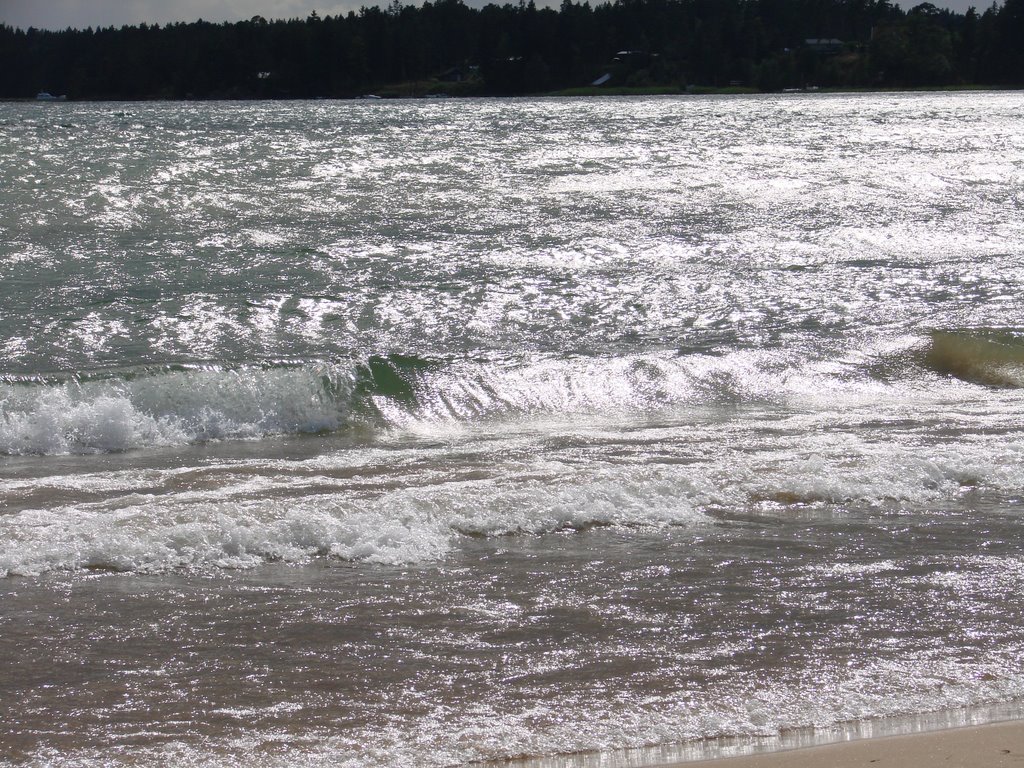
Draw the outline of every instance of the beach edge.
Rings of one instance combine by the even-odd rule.
[[[833,768],[932,768],[937,765],[968,768],[999,768],[1024,764],[1024,720],[1017,719],[990,723],[903,734],[861,738],[812,746],[731,757],[723,757],[694,761],[660,763],[656,768],[697,768],[701,766],[721,768],[807,768],[826,766]]]

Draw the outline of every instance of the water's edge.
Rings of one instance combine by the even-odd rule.
[[[852,721],[829,726],[790,729],[778,734],[752,737],[719,737],[639,748],[481,762],[473,764],[485,768],[649,768],[810,748],[846,742],[925,733],[1024,720],[1024,699],[1015,701],[902,716]]]

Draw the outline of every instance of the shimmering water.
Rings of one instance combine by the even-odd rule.
[[[1024,695],[1024,518],[1024,216],[1024,114],[1018,93],[352,103],[0,104],[0,760],[41,764],[428,766],[758,736],[984,705],[1011,713]]]

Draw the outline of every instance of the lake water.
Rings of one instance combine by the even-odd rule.
[[[285,103],[0,104],[0,761],[46,765],[456,766],[511,757],[627,761],[633,746],[679,755],[694,745],[761,742],[875,727],[878,717],[1017,710],[1024,691],[1024,103],[1018,93]]]

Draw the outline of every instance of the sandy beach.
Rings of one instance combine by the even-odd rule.
[[[932,768],[939,765],[948,768],[995,768],[1024,765],[1024,721],[1011,721],[984,725],[894,736],[854,740],[814,747],[738,757],[675,764],[676,768],[703,766],[718,768],[842,768]]]

